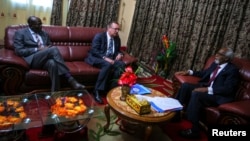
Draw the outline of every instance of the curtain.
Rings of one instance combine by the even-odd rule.
[[[53,3],[51,15],[51,20],[50,24],[53,25],[62,25],[63,11],[63,0],[53,0]]]
[[[150,67],[156,62],[156,56],[164,47],[161,40],[162,35],[166,34],[171,42],[176,43],[176,50],[177,54],[169,69],[169,74],[166,78],[172,78],[174,72],[181,70],[193,69],[194,70],[202,68],[206,59],[210,56],[216,53],[218,49],[224,46],[231,47],[235,52],[235,56],[237,57],[250,59],[250,38],[249,34],[250,28],[250,5],[249,0],[170,0],[136,0],[136,6],[128,42],[128,51],[135,56],[137,56],[140,61],[146,64]]]
[[[67,15],[67,25],[70,26],[75,26],[94,27],[106,27],[107,23],[111,21],[117,21],[118,19],[120,0],[71,0],[69,11]]]

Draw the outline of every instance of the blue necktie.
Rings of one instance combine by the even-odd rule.
[[[106,55],[108,57],[113,58],[113,38],[110,38],[109,44]]]

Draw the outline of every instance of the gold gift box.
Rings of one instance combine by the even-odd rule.
[[[152,106],[150,104],[147,100],[143,99],[145,100],[140,100],[135,97],[137,96],[131,95],[127,95],[126,98],[126,103],[139,114],[141,115],[144,114],[150,113],[151,109],[150,107]]]

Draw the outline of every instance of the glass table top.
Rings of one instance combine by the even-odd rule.
[[[72,126],[73,123],[76,129],[81,128],[87,124],[91,117],[98,116],[98,112],[96,112],[96,104],[92,97],[87,90],[72,90],[68,91],[47,92],[32,94],[27,94],[11,96],[0,96],[0,132],[3,132],[13,130],[27,129],[33,127],[40,127],[44,125],[53,124],[57,125],[58,128],[62,128],[62,130],[66,130],[65,127]]]

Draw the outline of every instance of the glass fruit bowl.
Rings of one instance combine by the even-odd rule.
[[[2,130],[7,129],[24,122],[27,122],[28,119],[27,116],[25,104],[29,101],[24,97],[26,96],[3,96],[5,97],[0,97],[0,129]]]

